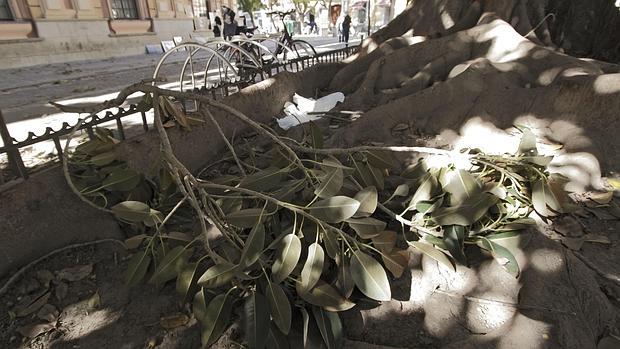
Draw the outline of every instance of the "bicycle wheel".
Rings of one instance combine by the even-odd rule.
[[[317,55],[316,51],[312,45],[306,41],[302,40],[292,40],[290,47],[294,53],[295,57],[285,57],[285,59],[290,59],[306,57],[313,57]]]

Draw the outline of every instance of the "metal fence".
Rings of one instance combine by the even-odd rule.
[[[0,110],[0,135],[4,144],[0,149],[0,156],[6,154],[8,161],[6,165],[0,162],[0,185],[15,179],[27,179],[31,173],[31,169],[25,166],[20,149],[39,143],[53,141],[55,150],[55,159],[61,159],[63,151],[62,138],[67,137],[73,130],[75,126],[64,122],[58,131],[48,127],[39,136],[30,131],[25,139],[19,141],[12,137]],[[256,82],[263,78],[271,77],[283,71],[297,72],[319,63],[332,63],[341,61],[356,51],[357,47],[352,46],[336,50],[328,51],[309,56],[292,59],[285,62],[265,65]],[[132,104],[126,108],[119,107],[117,112],[106,111],[94,116],[90,121],[82,124],[78,130],[85,132],[91,140],[94,136],[94,130],[98,125],[110,122],[115,122],[116,126],[115,136],[121,141],[126,139],[124,119],[137,113],[141,114],[142,132],[146,133],[149,129],[149,123],[147,119],[148,110],[140,109],[137,104]],[[237,83],[230,83],[199,90],[215,99],[227,96],[248,84],[243,79]]]

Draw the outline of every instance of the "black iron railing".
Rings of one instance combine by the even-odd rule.
[[[7,181],[20,178],[27,179],[31,172],[24,163],[21,153],[21,149],[39,143],[53,141],[55,148],[55,159],[62,159],[63,147],[61,139],[68,136],[76,126],[64,122],[58,131],[47,126],[43,134],[37,135],[30,131],[24,140],[19,141],[12,137],[9,131],[0,111],[0,135],[4,144],[0,148],[0,155],[6,154],[8,160],[7,164],[0,163],[0,177],[0,186]],[[354,53],[357,47],[346,47],[346,48],[319,53],[316,55],[297,58],[281,63],[270,64],[263,67],[263,74],[258,74],[263,78],[272,76],[284,71],[294,72],[303,70],[315,64],[339,62]],[[124,119],[135,114],[141,114],[142,128],[144,134],[149,131],[149,123],[147,119],[147,110],[139,108],[137,104],[132,104],[126,108],[119,107],[117,112],[106,111],[103,115],[95,115],[87,122],[81,125],[78,130],[85,131],[89,138],[95,137],[94,132],[95,127],[103,123],[112,122],[116,123],[115,137],[120,140],[126,140]],[[242,80],[236,83],[228,83],[199,90],[205,93],[210,94],[215,99],[227,96],[235,89],[239,89],[248,83]]]

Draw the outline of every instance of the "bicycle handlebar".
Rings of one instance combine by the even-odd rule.
[[[276,14],[280,16],[282,18],[286,16],[287,15],[293,14],[296,11],[294,10],[289,10],[291,11],[283,12],[279,11],[267,12],[267,15],[272,15]]]

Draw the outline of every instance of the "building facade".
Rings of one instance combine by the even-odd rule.
[[[158,44],[162,41],[180,37],[186,40],[196,36],[208,37],[212,35],[209,14],[219,9],[223,5],[236,9],[236,0],[0,0],[0,69],[84,59],[104,58],[145,53],[145,45],[150,44]]]

